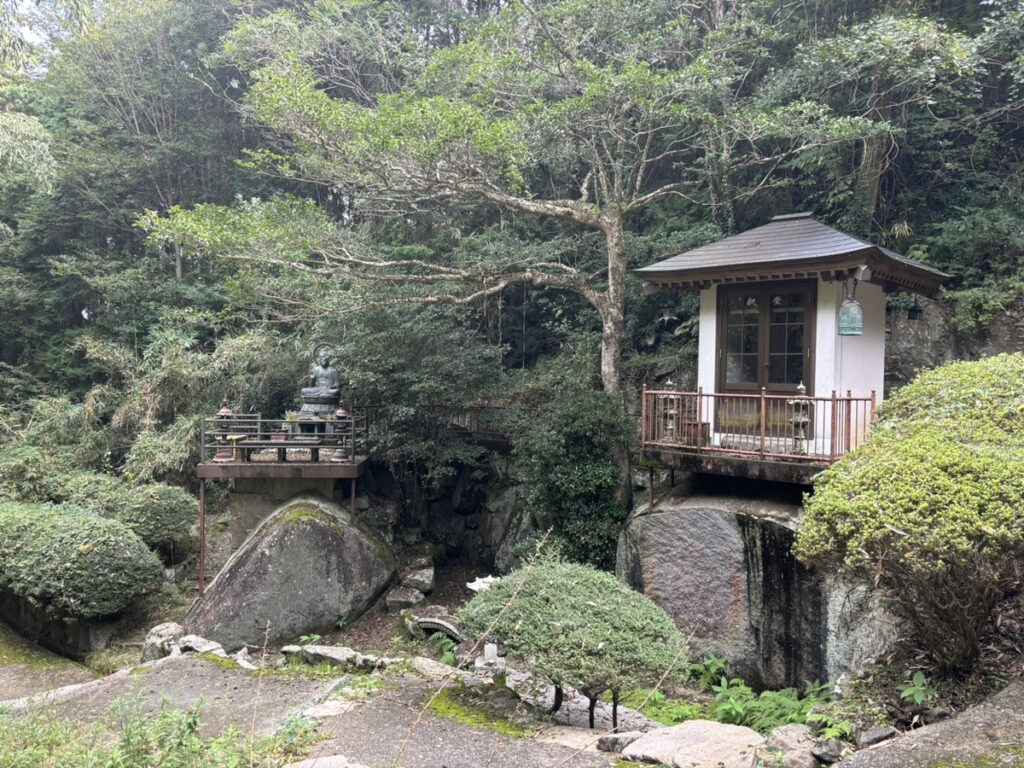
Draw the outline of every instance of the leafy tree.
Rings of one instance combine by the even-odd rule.
[[[480,206],[567,222],[571,229],[596,231],[603,240],[604,266],[595,274],[580,270],[569,260],[417,264],[422,274],[447,283],[464,282],[473,296],[495,295],[514,281],[577,291],[598,311],[602,321],[602,381],[607,392],[618,390],[625,331],[626,274],[629,256],[625,234],[630,217],[659,199],[693,190],[724,175],[766,169],[805,147],[855,136],[855,122],[833,120],[815,104],[797,102],[765,109],[749,100],[750,71],[764,68],[772,26],[759,3],[746,4],[729,16],[681,15],[675,3],[574,2],[515,2],[461,31],[458,43],[440,49],[408,37],[401,41],[415,53],[405,56],[393,33],[380,39],[373,77],[363,76],[338,42],[377,33],[381,11],[355,3],[324,4],[308,22],[284,11],[240,25],[225,42],[226,50],[253,65],[247,103],[257,116],[289,141],[283,154],[269,152],[264,156],[277,170],[342,191],[358,214],[382,210],[406,213],[425,206]],[[359,278],[395,268],[387,259],[355,258],[341,248],[322,252],[324,261]],[[720,191],[712,204],[727,207],[750,190]],[[402,25],[392,5],[392,28]]]
[[[515,455],[520,462],[527,509],[542,529],[551,528],[561,540],[566,558],[608,570],[614,567],[616,541],[628,511],[615,499],[618,474],[612,447],[630,443],[633,427],[612,398],[594,387],[596,350],[583,339],[576,339],[577,349],[565,352],[533,372],[528,383],[514,395],[520,420],[512,426]]]
[[[818,100],[832,106],[840,114],[851,114],[871,122],[875,129],[865,134],[851,169],[849,158],[827,151],[839,177],[825,190],[827,207],[840,207],[845,228],[861,236],[870,236],[881,218],[876,214],[883,191],[883,176],[905,143],[909,143],[907,123],[910,119],[937,121],[954,116],[962,107],[959,97],[968,95],[981,62],[968,37],[949,30],[937,19],[880,15],[839,30],[835,35],[807,42],[800,47],[792,62],[770,88],[813,96]],[[815,169],[819,179],[823,168]]]
[[[1005,355],[974,362],[956,362],[921,374],[884,404],[867,442],[817,478],[814,493],[805,500],[805,517],[795,545],[798,557],[817,566],[844,571],[881,590],[894,609],[908,618],[935,663],[946,669],[964,669],[978,654],[980,636],[995,605],[1018,578],[1018,564],[1024,553],[1024,417],[1024,356]]]
[[[564,686],[574,687],[588,697],[590,726],[594,728],[594,710],[599,696],[610,689],[613,699],[613,721],[617,724],[618,695],[631,688],[650,685],[685,673],[684,640],[670,618],[648,599],[617,580],[613,575],[582,565],[553,561],[542,561],[504,576],[458,611],[459,624],[475,637],[498,643],[504,653],[527,661],[534,673],[550,680],[556,688],[555,711],[561,704]]]

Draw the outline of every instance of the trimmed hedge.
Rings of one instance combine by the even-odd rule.
[[[816,478],[814,494],[805,501],[805,515],[794,550],[799,558],[821,568],[842,570],[882,590],[894,608],[909,619],[935,663],[947,669],[967,668],[977,655],[981,634],[996,604],[1016,582],[1019,561],[1024,558],[1024,356],[1004,355],[979,361],[953,363],[922,374],[898,392],[880,410],[878,421],[866,443]]]
[[[60,480],[61,494],[64,501],[93,510],[102,516],[119,520],[132,530],[167,563],[179,562],[196,550],[196,522],[198,518],[198,501],[184,489],[160,483],[131,486],[111,476],[94,473],[76,473]]]
[[[157,557],[134,532],[118,521],[105,519],[78,507],[0,502],[0,586],[21,597],[41,601],[62,614],[87,619],[113,616],[121,612],[140,596],[158,588],[162,577],[162,567]]]

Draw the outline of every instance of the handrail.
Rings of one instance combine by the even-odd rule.
[[[643,446],[702,452],[753,455],[761,459],[779,459],[832,463],[863,442],[872,422],[876,397],[874,392],[868,397],[839,396],[834,392],[828,397],[768,394],[764,389],[758,394],[687,392],[668,390],[648,390],[643,391],[641,414]]]
[[[224,414],[202,418],[200,436],[200,461],[205,462],[250,461],[264,451],[273,450],[278,461],[286,461],[289,450],[311,450],[313,456],[318,456],[320,448],[333,448],[339,458],[344,455],[348,461],[365,454],[369,425],[368,415],[359,409],[353,409],[352,413],[340,417],[333,415],[327,419],[266,419],[260,414]]]

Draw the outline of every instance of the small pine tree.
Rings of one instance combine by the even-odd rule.
[[[651,601],[616,579],[613,575],[585,565],[553,561],[544,561],[508,574],[461,608],[458,616],[461,626],[471,634],[499,644],[506,654],[527,660],[533,673],[551,680],[556,692],[554,711],[560,706],[563,687],[574,687],[589,698],[590,727],[594,726],[594,708],[600,695],[610,690],[613,701],[613,720],[617,725],[617,706],[620,693],[631,688],[654,685],[668,672],[668,679],[674,679],[687,668],[684,650],[685,641],[670,618]]]

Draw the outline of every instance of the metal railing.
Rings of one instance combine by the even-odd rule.
[[[876,399],[874,391],[869,397],[838,396],[834,390],[829,398],[788,395],[768,395],[764,389],[760,394],[725,394],[698,392],[681,392],[644,389],[642,405],[642,446],[749,455],[765,458],[799,460],[832,463],[863,442],[872,421]]]
[[[201,427],[201,462],[304,461],[330,460],[351,462],[367,452],[368,416],[361,408],[354,408],[348,415],[340,417],[333,415],[327,419],[268,419],[259,414],[223,414],[202,419]]]

